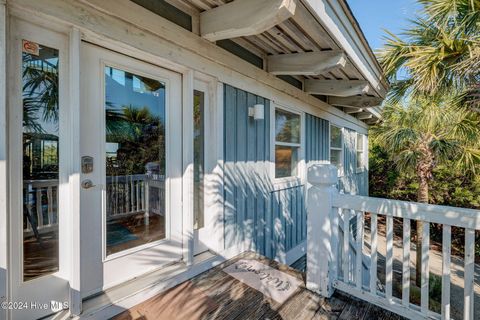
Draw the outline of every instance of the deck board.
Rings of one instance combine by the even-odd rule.
[[[192,299],[192,304],[203,302],[211,307],[198,309],[181,306],[168,307],[174,314],[167,320],[180,319],[194,320],[199,319],[226,319],[230,320],[257,319],[309,320],[338,319],[354,319],[358,320],[369,319],[402,319],[401,317],[343,293],[336,292],[333,297],[326,299],[307,290],[303,285],[284,303],[280,304],[224,272],[224,268],[242,258],[255,259],[300,279],[305,282],[305,273],[303,272],[252,253],[243,254],[189,280],[132,308],[113,318],[115,320],[144,320],[163,319],[165,314],[161,310],[167,301],[183,303]],[[192,293],[178,288],[193,288],[201,297],[195,299],[191,298]],[[300,261],[295,266],[304,266],[304,262]]]

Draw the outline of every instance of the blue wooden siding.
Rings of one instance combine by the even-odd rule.
[[[225,161],[224,170],[224,199],[225,247],[228,248],[243,242],[249,244],[251,249],[272,258],[280,256],[306,239],[306,215],[304,205],[304,186],[298,186],[275,191],[269,175],[270,157],[270,101],[263,98],[225,84],[224,89],[224,157]],[[248,108],[257,103],[265,104],[265,120],[256,121],[248,116]]]
[[[270,120],[267,115],[263,121],[256,121],[248,116],[248,107],[258,103],[265,105],[265,114],[269,115],[270,105],[268,100],[225,84],[224,91],[225,142],[224,149],[225,165],[224,169],[225,225],[225,247],[227,248],[247,240],[251,241],[254,247],[265,251],[265,228],[271,187],[269,186],[268,167],[270,148],[269,132],[270,128]]]
[[[263,98],[225,84],[224,89],[224,215],[225,249],[245,242],[250,249],[272,258],[281,258],[287,252],[306,240],[307,219],[304,202],[305,186],[301,185],[287,187],[280,190],[274,188],[269,172],[270,160],[270,132],[273,126],[270,122],[270,100]],[[305,122],[305,156],[307,162],[329,161],[329,122],[306,113]],[[345,152],[346,175],[341,181],[341,186],[348,192],[361,193],[358,181],[365,181],[357,178],[354,131],[346,129]],[[265,105],[265,120],[256,121],[248,116],[248,108],[258,103]]]
[[[344,130],[344,174],[340,181],[340,189],[346,193],[364,195],[368,195],[368,171],[366,170],[357,173],[357,158],[355,144],[356,135],[356,131],[346,128]]]
[[[313,161],[329,161],[329,123],[328,121],[314,116],[307,113],[305,119],[306,148],[305,152],[306,158],[307,163]]]
[[[272,234],[270,245],[267,249],[266,254],[271,257],[278,257],[294,248],[306,239],[306,211],[304,205],[304,186],[302,185],[273,191],[271,194],[271,220],[267,226],[271,228]]]

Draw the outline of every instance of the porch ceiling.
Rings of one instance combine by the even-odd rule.
[[[343,48],[339,45],[332,35],[328,32],[311,12],[302,0],[297,0],[295,12],[293,16],[271,28],[259,34],[229,39],[263,59],[264,63],[264,69],[268,70],[267,62],[269,56],[280,56],[285,54],[328,51],[336,50],[342,52]],[[339,109],[353,116],[363,115],[358,119],[368,124],[375,124],[379,118],[379,102],[384,98],[386,86],[384,79],[380,79],[382,88],[379,90],[371,84],[363,94],[366,99],[350,99],[354,101],[362,101],[362,104],[354,103],[348,106],[342,105],[335,105],[335,94],[332,89],[327,87],[324,94],[318,96]],[[352,86],[358,83],[358,80],[367,80],[361,72],[359,67],[353,63],[352,58],[346,55],[346,62],[317,75],[298,74],[290,75],[301,82],[305,90],[305,79],[323,80],[320,85],[323,88],[328,80],[332,80],[332,87],[337,86],[339,80],[343,80],[343,84],[348,86],[348,81],[352,80]],[[190,15],[199,17],[200,13],[217,7],[233,1],[234,0],[166,0],[171,4]],[[354,28],[359,31],[356,21],[351,21]],[[364,117],[367,112],[372,117]],[[346,4],[341,0],[343,9]],[[351,11],[346,14],[351,18]],[[361,33],[362,41],[366,42]]]

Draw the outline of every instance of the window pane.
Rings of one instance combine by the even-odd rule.
[[[165,86],[162,82],[106,66],[105,71],[106,100],[105,109],[106,133],[106,193],[107,255],[111,254],[165,238],[165,172],[166,168],[165,151],[166,134],[165,129]]]
[[[357,168],[363,168],[363,152],[358,152],[356,153],[357,161]]]
[[[59,223],[58,208],[59,164],[59,123],[58,86],[59,54],[58,50],[40,45],[38,55],[23,53],[22,79],[23,83],[23,202],[23,252],[24,256],[23,275],[25,281],[56,272],[59,268],[58,258],[59,253],[58,246]]]
[[[341,156],[342,153],[341,150],[331,150],[330,153],[330,160],[331,164],[332,164],[338,167],[339,168],[342,163]]]
[[[204,93],[196,90],[194,92],[194,135],[194,229],[201,229],[204,225],[204,199],[203,195],[204,185],[204,111]]]
[[[341,128],[335,127],[336,126],[331,126],[330,129],[330,146],[334,148],[342,148],[342,133]]]
[[[356,138],[357,136],[357,144],[356,142],[357,151],[359,151],[359,152],[363,151],[364,141],[364,136],[361,134],[357,133]]]
[[[275,148],[275,177],[278,178],[296,176],[297,174],[298,152],[299,147],[278,146],[278,144]]]
[[[281,142],[296,143],[300,143],[300,115],[285,111],[284,110],[276,109],[275,112],[275,127],[276,141]]]

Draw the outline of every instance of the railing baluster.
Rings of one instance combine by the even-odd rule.
[[[52,190],[52,186],[48,186],[47,189],[47,206],[48,220],[48,224],[49,226],[53,225],[53,199]]]
[[[378,235],[377,228],[377,222],[378,218],[376,213],[371,213],[371,256],[370,279],[370,292],[376,296],[377,290],[377,233]]]
[[[349,249],[350,241],[349,243],[350,237],[349,226],[350,214],[350,210],[343,210],[344,214],[343,229],[344,234],[343,243],[343,263],[342,267],[343,271],[343,278],[345,283],[349,283],[350,278],[349,275]]]
[[[450,319],[450,275],[451,253],[451,226],[447,225],[443,225],[442,246],[442,299],[441,297],[442,308],[441,315],[444,320]]]
[[[402,277],[402,304],[407,307],[409,306],[410,298],[410,256],[411,234],[411,223],[410,219],[404,218],[403,221],[403,254]]]
[[[39,186],[36,190],[36,203],[37,227],[42,227],[44,224],[43,218],[42,201],[42,191],[40,187]]]
[[[24,189],[25,187],[24,202],[26,202],[26,208],[28,212],[29,215],[31,215],[32,210],[31,201],[30,184],[27,183],[25,183]],[[27,219],[26,227],[26,231],[30,231],[32,230],[32,226],[30,221],[31,220]]]
[[[392,300],[392,292],[393,270],[393,216],[387,216],[386,219],[386,276],[385,281],[386,285],[386,289],[385,293],[388,300]]]
[[[332,262],[332,266],[330,271],[332,274],[333,279],[337,280],[339,275],[339,270],[340,266],[339,265],[340,261],[339,256],[339,221],[341,212],[341,208],[332,208],[331,213],[331,225],[332,231],[331,238],[330,243],[331,241]]]
[[[475,243],[475,229],[465,229],[465,251],[464,274],[464,320],[473,320],[474,316],[474,274]]]
[[[130,212],[134,212],[135,210],[135,205],[136,205],[134,200],[135,196],[134,195],[134,183],[133,176],[129,176],[130,184],[130,193],[131,205]]]
[[[140,198],[140,180],[136,180],[135,182],[136,188],[136,210],[138,213],[141,209]]]
[[[356,256],[356,285],[358,289],[362,289],[362,268],[363,254],[364,222],[364,213],[365,212],[361,211],[357,214],[357,227]]]
[[[429,257],[430,235],[430,227],[429,222],[425,221],[423,223],[423,236],[421,250],[421,257],[422,255],[421,262],[421,312],[426,315],[429,309]]]
[[[130,192],[129,188],[130,186],[128,178],[128,176],[125,176],[125,183],[124,181],[125,189],[125,194],[126,202],[125,209],[125,213],[129,213],[130,212],[131,202],[130,196]]]

